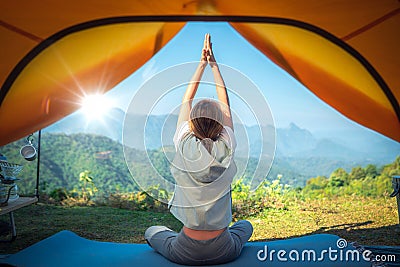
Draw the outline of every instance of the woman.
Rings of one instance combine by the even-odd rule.
[[[232,117],[226,88],[213,54],[210,35],[206,34],[200,62],[183,98],[177,124],[177,128],[174,138],[175,147],[177,152],[171,166],[171,170],[176,182],[174,194],[169,206],[172,214],[184,224],[179,234],[164,226],[152,226],[145,231],[145,239],[152,248],[168,259],[179,264],[194,265],[218,264],[231,261],[239,256],[244,245],[252,235],[253,229],[251,223],[247,221],[240,221],[228,227],[232,220],[230,184],[236,172],[236,167],[233,157],[236,143],[233,131]],[[192,103],[207,63],[211,68],[214,76],[219,103],[208,99],[200,101],[192,107]]]

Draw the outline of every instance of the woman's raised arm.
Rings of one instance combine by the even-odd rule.
[[[177,126],[178,126],[184,121],[188,121],[189,119],[190,112],[192,107],[192,102],[194,97],[196,93],[201,80],[202,76],[207,65],[207,58],[206,54],[207,52],[206,48],[207,40],[207,35],[206,35],[202,51],[201,59],[199,65],[198,65],[194,74],[189,84],[183,97],[179,115],[178,118]]]

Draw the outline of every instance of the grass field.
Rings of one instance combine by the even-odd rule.
[[[350,242],[355,241],[364,245],[377,245],[400,246],[400,229],[395,198],[372,198],[349,196],[345,196],[331,199],[305,201],[290,204],[287,209],[268,209],[254,217],[246,218],[254,225],[254,232],[251,241],[272,240],[288,238],[318,233],[325,233],[336,234]],[[64,207],[39,203],[19,210],[14,213],[17,230],[17,238],[13,243],[0,243],[0,254],[7,254],[14,253],[37,242],[62,230],[70,230],[83,237],[95,240],[130,243],[144,243],[143,235],[146,228],[152,225],[164,225],[174,230],[179,231],[182,225],[169,213],[145,211],[136,211],[107,207]],[[3,215],[0,220],[7,221],[9,216]]]

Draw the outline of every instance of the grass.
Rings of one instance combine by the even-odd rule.
[[[143,235],[148,226],[155,225],[164,225],[178,232],[182,225],[171,214],[146,211],[134,211],[108,207],[66,207],[42,204],[39,204],[26,207],[14,212],[14,216],[17,229],[17,238],[14,242],[6,244],[0,244],[0,254],[14,253],[62,230],[70,230],[83,237],[90,239],[102,241],[109,241],[127,243],[145,243]],[[8,220],[8,216],[4,216],[3,220]]]
[[[273,209],[267,210],[258,216],[249,219],[252,223],[254,227],[254,231],[251,241],[281,239],[305,235],[321,233],[335,234],[345,239],[350,242],[354,241],[364,245],[375,245],[400,246],[400,228],[397,210],[396,199],[384,197],[378,198],[373,198],[349,196],[344,196],[331,199],[311,200],[306,202],[302,202],[289,206],[289,210],[279,210]]]
[[[313,200],[305,202],[301,201],[288,205],[288,209],[267,209],[260,214],[246,219],[251,221],[254,227],[254,231],[251,241],[274,240],[318,233],[325,233],[336,234],[349,241],[356,241],[361,244],[368,245],[381,245],[396,246],[400,245],[400,228],[398,224],[397,206],[395,199],[386,197],[374,198],[345,196],[332,199]],[[134,211],[109,207],[66,207],[50,205],[40,203],[19,210],[14,213],[17,230],[17,238],[13,243],[0,243],[0,254],[14,253],[62,230],[70,230],[83,237],[94,240],[129,243],[145,243],[143,236],[145,229],[152,225],[164,225],[176,231],[180,230],[183,225],[169,213],[145,211]],[[3,215],[0,220],[8,220],[8,216]]]

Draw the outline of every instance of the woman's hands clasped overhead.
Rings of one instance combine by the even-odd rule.
[[[207,65],[207,63],[212,67],[216,66],[216,62],[215,58],[213,54],[212,47],[211,38],[210,34],[207,33],[205,36],[204,43],[202,51],[201,62],[202,65]]]

